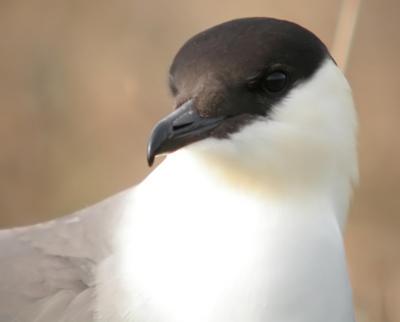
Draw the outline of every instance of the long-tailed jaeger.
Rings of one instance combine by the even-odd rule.
[[[353,185],[357,178],[356,129],[357,121],[349,85],[325,46],[313,33],[294,23],[270,18],[246,18],[227,22],[203,31],[186,42],[176,55],[169,71],[169,84],[175,100],[175,110],[156,125],[150,137],[147,155],[150,166],[157,155],[167,155],[166,159],[140,184],[95,205],[58,220],[33,226],[2,231],[0,235],[0,322],[344,322],[353,322],[352,294],[347,272],[342,233]]]

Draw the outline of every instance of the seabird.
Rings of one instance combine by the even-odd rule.
[[[186,42],[174,58],[169,74],[169,84],[176,103],[173,112],[156,124],[149,141],[147,155],[150,166],[156,156],[167,155],[166,159],[139,185],[61,219],[33,226],[2,231],[0,235],[0,322],[264,322],[354,322],[351,288],[348,277],[342,236],[353,185],[357,179],[356,133],[357,121],[349,85],[325,46],[313,33],[292,22],[269,18],[244,18],[230,21],[203,31]]]

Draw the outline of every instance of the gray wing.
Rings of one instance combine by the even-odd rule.
[[[0,322],[94,322],[96,290],[95,276],[97,266],[110,255],[114,229],[124,208],[133,190],[127,190],[95,205],[60,219],[28,227],[0,231]]]

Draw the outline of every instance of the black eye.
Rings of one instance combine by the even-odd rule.
[[[276,71],[267,75],[262,84],[264,90],[269,92],[276,93],[281,91],[286,87],[287,83],[287,76],[284,72],[280,71]]]

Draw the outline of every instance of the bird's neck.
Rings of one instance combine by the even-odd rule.
[[[235,163],[226,162],[220,159],[212,158],[196,150],[182,150],[169,156],[144,182],[145,186],[165,188],[164,182],[167,186],[174,186],[174,195],[181,195],[188,199],[204,198],[205,201],[209,195],[215,195],[222,191],[227,194],[223,196],[236,195],[246,196],[255,200],[263,200],[270,203],[279,204],[296,204],[300,201],[304,206],[324,200],[330,205],[342,230],[347,220],[346,219],[353,186],[353,177],[333,163],[331,168],[318,169],[318,166],[306,168],[302,167],[296,168],[303,160],[289,160],[295,165],[286,169],[279,168],[284,162],[275,167],[267,161],[258,167],[254,164],[249,170]]]

